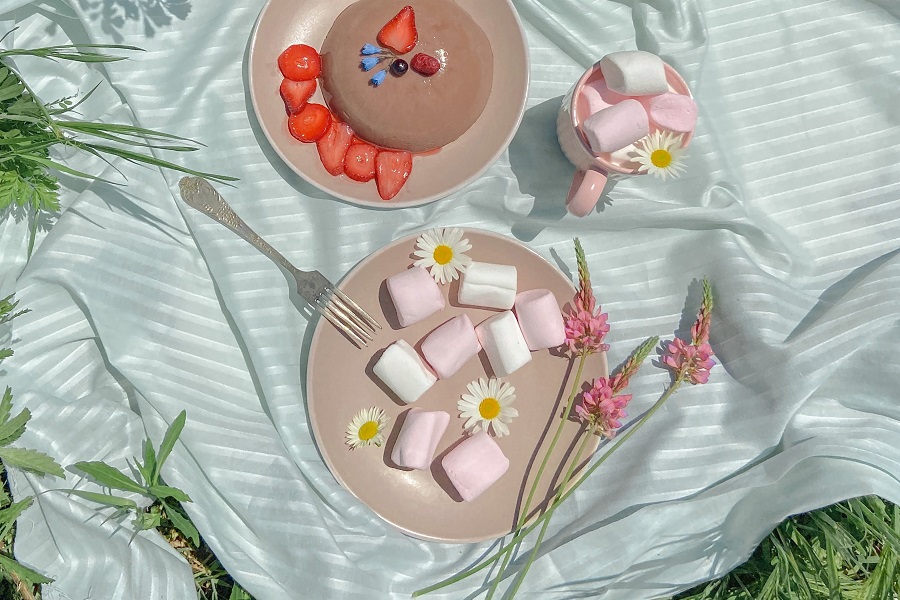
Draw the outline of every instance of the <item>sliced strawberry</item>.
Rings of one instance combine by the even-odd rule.
[[[331,175],[338,176],[344,172],[344,158],[353,137],[353,130],[346,124],[333,117],[329,128],[325,135],[317,141],[317,148],[322,164]]]
[[[379,194],[383,200],[389,200],[395,197],[405,184],[411,173],[412,167],[412,156],[409,152],[395,151],[380,151],[376,158],[376,181]]]
[[[441,68],[441,64],[439,60],[427,54],[421,53],[417,53],[410,62],[410,68],[416,72],[424,76],[429,77],[437,73]]]
[[[321,60],[318,52],[313,47],[303,44],[296,44],[288,47],[278,58],[278,65],[284,77],[296,81],[306,81],[315,79],[319,76],[321,69]]]
[[[344,171],[347,176],[356,181],[365,182],[369,181],[375,177],[376,173],[376,157],[379,153],[375,147],[366,143],[352,144],[347,151],[344,161]]]
[[[412,50],[418,41],[418,36],[416,28],[414,11],[411,6],[406,6],[382,28],[377,37],[379,44],[392,49],[399,54],[404,54]]]
[[[286,110],[289,115],[297,113],[301,111],[315,92],[317,88],[317,84],[316,80],[304,81],[295,81],[288,79],[283,79],[280,88],[280,92],[281,96],[284,101]]]
[[[332,119],[330,111],[323,105],[312,103],[308,103],[299,113],[289,116],[288,121],[289,132],[297,139],[302,142],[307,143],[315,142],[324,136],[328,130]]]

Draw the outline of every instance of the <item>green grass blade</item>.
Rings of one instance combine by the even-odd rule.
[[[186,419],[186,411],[182,410],[173,421],[167,430],[160,445],[157,460],[157,468],[156,475],[158,476],[165,461],[173,449],[175,444],[185,425]],[[152,483],[158,483],[155,479]]]
[[[142,494],[147,494],[147,489],[136,482],[115,468],[100,461],[86,461],[75,463],[73,466],[95,479],[97,483],[105,487],[115,489]]]

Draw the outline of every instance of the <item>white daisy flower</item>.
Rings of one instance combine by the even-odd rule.
[[[372,407],[362,410],[353,417],[346,430],[346,443],[351,449],[355,449],[373,444],[380,447],[385,442],[385,430],[389,419],[381,408]]]
[[[520,413],[510,405],[516,399],[514,387],[495,378],[488,380],[481,378],[467,385],[468,394],[464,394],[458,402],[458,409],[461,413],[461,417],[467,419],[464,428],[474,434],[481,431],[488,432],[490,427],[497,438],[510,434],[508,424]]]
[[[682,144],[682,135],[677,135],[671,132],[662,133],[658,131],[642,139],[636,149],[637,156],[633,158],[640,164],[639,172],[646,172],[664,179],[670,175],[674,177],[681,175],[684,170],[683,162],[687,157]]]
[[[463,239],[463,230],[458,228],[451,229],[434,229],[424,232],[416,241],[416,250],[413,255],[419,258],[413,265],[428,269],[430,273],[440,285],[457,279],[460,273],[464,272],[473,260],[464,253],[472,248],[467,239]]]

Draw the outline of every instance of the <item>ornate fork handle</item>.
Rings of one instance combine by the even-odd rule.
[[[261,237],[240,218],[217,191],[204,179],[197,177],[185,177],[180,180],[179,185],[182,197],[187,204],[200,211],[222,224],[285,268],[294,275],[301,275],[305,272],[297,268],[292,264],[279,252]]]

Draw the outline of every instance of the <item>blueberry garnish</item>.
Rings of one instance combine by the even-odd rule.
[[[408,63],[404,60],[398,58],[393,61],[390,66],[391,73],[396,76],[399,77],[407,73],[409,69]]]

